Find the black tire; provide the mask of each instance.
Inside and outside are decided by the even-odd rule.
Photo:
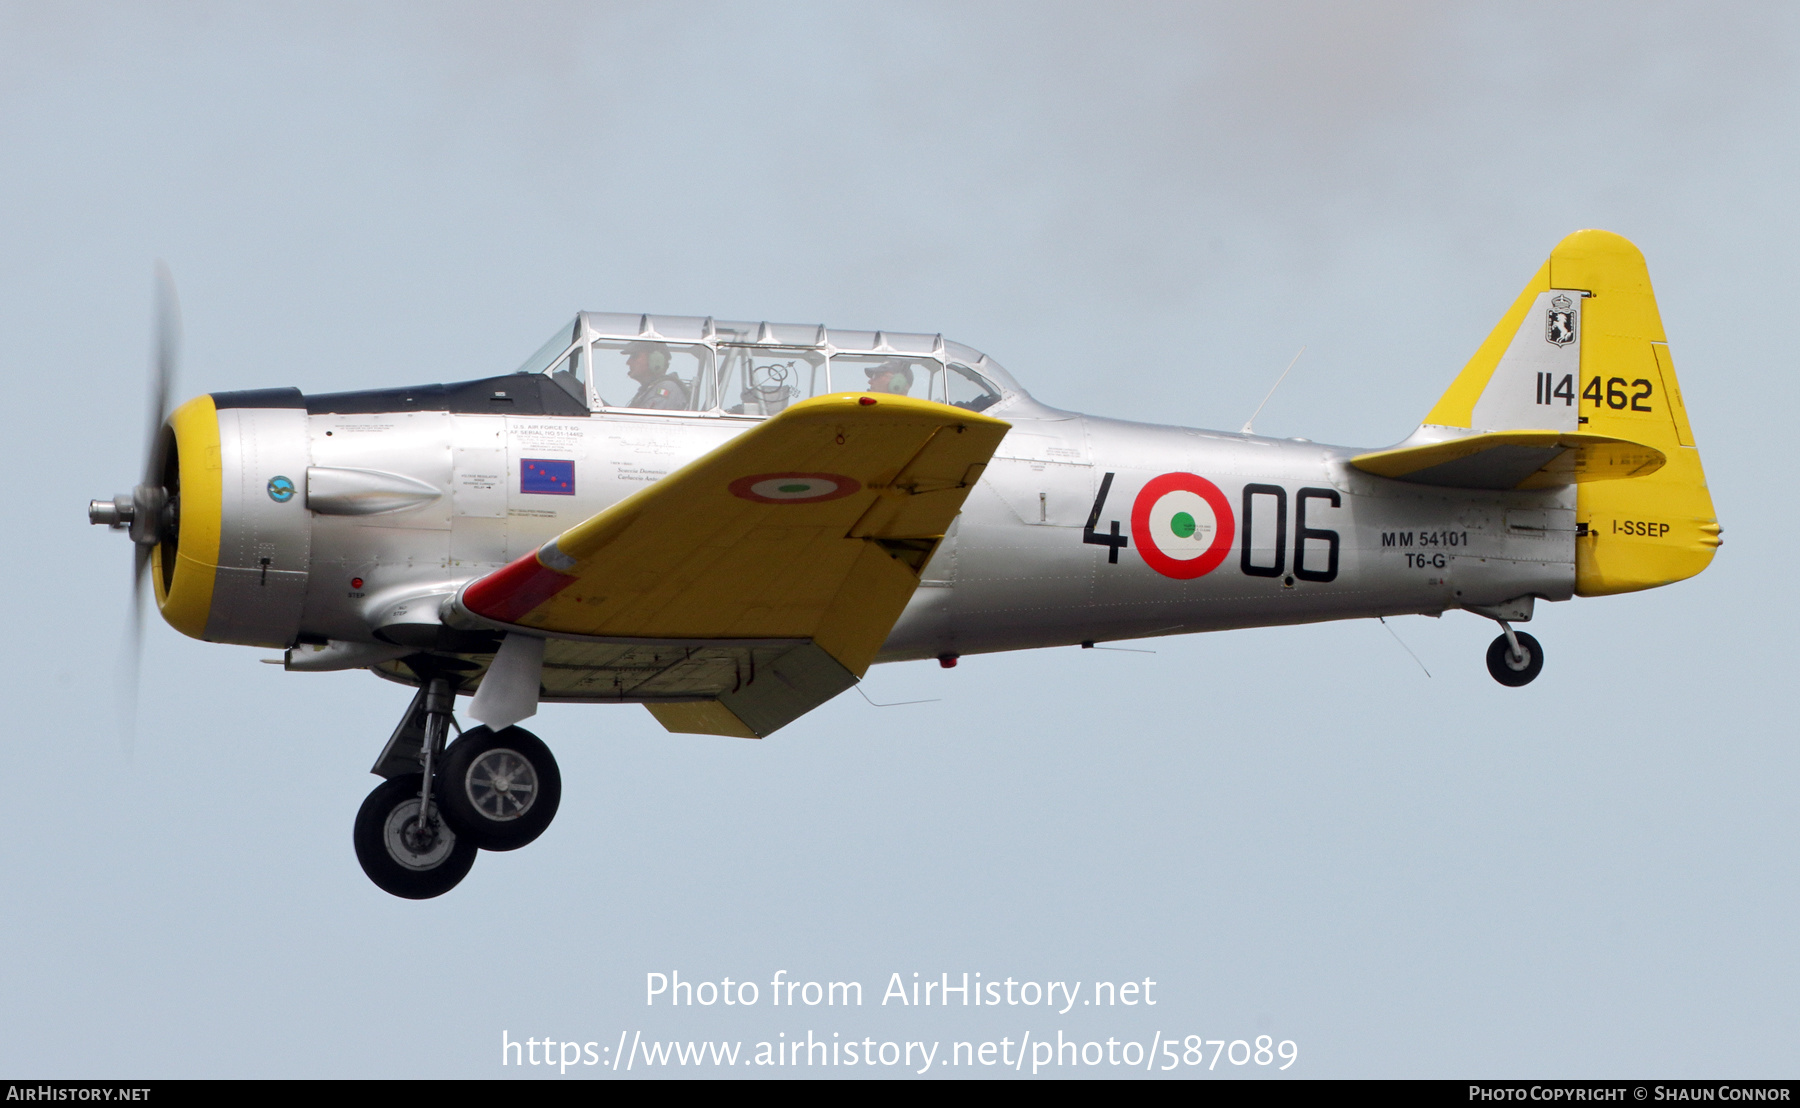
[[[548,828],[560,804],[560,773],[549,748],[535,736],[521,728],[509,727],[497,733],[484,726],[471,729],[451,744],[446,752],[438,780],[445,818],[454,830],[480,848],[493,851],[514,850],[531,843]]]
[[[1544,658],[1541,646],[1534,637],[1523,632],[1514,632],[1520,647],[1526,653],[1526,659],[1522,666],[1516,663],[1506,636],[1502,634],[1491,643],[1486,656],[1487,666],[1491,674],[1497,682],[1510,687],[1518,687],[1528,684],[1537,677],[1543,668]]]
[[[399,897],[418,900],[436,897],[455,887],[468,873],[478,852],[475,844],[459,836],[441,818],[441,805],[434,802],[432,822],[438,826],[431,842],[421,845],[416,830],[422,779],[421,774],[408,774],[389,779],[372,791],[362,804],[355,821],[353,839],[357,857],[368,878],[382,890]]]

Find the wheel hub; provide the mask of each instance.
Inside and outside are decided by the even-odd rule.
[[[389,854],[397,863],[409,869],[421,871],[436,868],[449,856],[455,844],[455,835],[434,815],[423,828],[419,821],[420,801],[416,798],[409,798],[391,810],[385,822],[383,840]]]
[[[483,817],[496,822],[507,822],[520,818],[530,810],[538,794],[538,781],[536,771],[528,760],[514,750],[500,748],[485,752],[473,761],[466,775],[466,789],[470,802]]]

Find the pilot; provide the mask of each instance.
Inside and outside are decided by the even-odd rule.
[[[909,395],[913,382],[913,370],[911,365],[900,361],[891,360],[864,371],[869,379],[866,391],[902,395]]]
[[[627,360],[627,374],[641,386],[627,407],[661,410],[690,410],[688,390],[679,377],[670,371],[671,356],[667,346],[661,343],[639,341],[622,348]]]

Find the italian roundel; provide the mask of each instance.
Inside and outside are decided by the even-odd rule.
[[[1202,477],[1188,473],[1167,473],[1151,479],[1136,496],[1131,513],[1131,534],[1144,561],[1160,575],[1177,579],[1195,579],[1215,569],[1231,550],[1235,534],[1235,521],[1228,501],[1216,485]]]
[[[735,496],[756,502],[789,504],[825,502],[848,496],[860,490],[861,486],[857,480],[846,476],[824,473],[771,473],[747,476],[733,481],[728,488]]]

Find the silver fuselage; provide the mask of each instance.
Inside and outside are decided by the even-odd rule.
[[[1498,493],[1439,489],[1372,476],[1347,465],[1357,449],[1099,418],[1055,410],[1018,394],[986,412],[1014,424],[936,555],[878,660],[893,661],[1204,631],[1499,605],[1524,598],[1567,599],[1575,588],[1573,488]],[[224,527],[210,640],[274,646],[304,641],[375,642],[374,629],[422,612],[465,582],[505,564],[740,433],[756,420],[717,415],[606,413],[589,416],[513,416],[424,411],[377,414],[312,414],[289,408],[237,408],[220,411]],[[1228,503],[1237,537],[1216,567],[1189,579],[1156,570],[1133,523],[1133,503],[1147,483],[1169,473],[1198,475]],[[439,493],[409,507],[356,514],[354,488],[328,504],[326,486],[352,469],[401,475]],[[521,492],[520,460],[546,456],[574,460],[574,489],[565,496]],[[276,474],[301,482],[310,470],[314,486],[307,507],[272,502],[266,487]]]

